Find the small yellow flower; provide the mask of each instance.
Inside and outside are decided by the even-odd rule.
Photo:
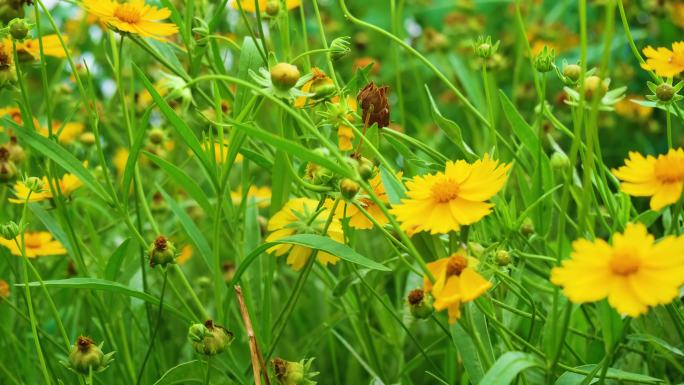
[[[231,0],[231,6],[235,9],[240,9],[240,4],[245,12],[256,12],[255,4],[254,0]],[[296,8],[301,5],[301,0],[286,0],[285,5],[286,3],[287,10],[291,10]],[[266,11],[269,0],[258,0],[259,11],[264,12]]]
[[[8,283],[4,280],[1,280],[0,278],[0,299],[3,298],[8,298],[10,294],[10,288]]]
[[[621,190],[629,195],[641,197],[651,196],[650,204],[651,210],[659,210],[678,201],[680,197],[684,180],[684,150],[680,149],[670,149],[667,154],[661,154],[656,158],[650,155],[645,157],[637,152],[629,152],[629,158],[625,160],[625,166],[612,170],[614,175],[622,181]]]
[[[123,176],[124,171],[128,160],[129,154],[129,150],[123,147],[119,147],[115,152],[112,160],[115,167],[118,175]]]
[[[684,71],[684,41],[672,43],[672,51],[662,46],[655,49],[650,46],[646,47],[643,52],[646,57],[646,63],[641,65],[644,69],[654,71],[658,76],[669,77],[673,77]]]
[[[43,49],[44,55],[49,57],[62,58],[66,58],[66,53],[59,39],[58,35],[54,34],[42,36]],[[35,60],[40,59],[40,43],[38,39],[27,39],[22,42],[16,42],[18,55],[28,55]],[[68,42],[68,38],[64,36],[63,37],[65,44]]]
[[[631,95],[618,102],[615,106],[615,110],[617,114],[628,119],[639,122],[643,122],[649,119],[652,115],[654,111],[653,107],[649,107],[636,103],[636,101],[641,101],[646,100],[642,97],[637,95]]]
[[[466,255],[464,251],[460,251],[448,257],[427,264],[428,269],[435,279],[434,285],[428,277],[424,277],[424,290],[431,293],[435,300],[434,305],[435,310],[440,311],[447,309],[450,323],[456,322],[460,316],[460,304],[476,299],[490,289],[492,284],[478,273],[476,269],[479,261]]]
[[[25,253],[28,258],[35,258],[43,256],[62,255],[66,254],[67,252],[63,245],[58,241],[53,239],[52,235],[48,232],[28,232],[24,234]],[[17,242],[21,243],[20,235],[16,240],[6,240],[0,237],[0,246],[5,246],[14,255],[21,256],[21,251],[17,246]]]
[[[213,147],[213,151],[215,160],[217,164],[222,164],[228,159],[230,147],[229,143],[225,140],[223,145],[217,142],[214,142]],[[211,148],[207,143],[203,143],[201,147],[206,152],[212,152]],[[235,163],[239,163],[242,162],[243,158],[242,154],[238,153],[235,159]]]
[[[254,198],[259,208],[266,208],[270,206],[270,202],[272,193],[271,189],[267,186],[259,187],[252,185],[249,189],[247,195],[248,198]],[[239,190],[231,192],[231,198],[234,205],[240,205],[242,200],[242,192]]]
[[[341,219],[346,217],[349,218],[349,226],[358,229],[373,229],[373,224],[355,205],[346,203],[339,205],[336,211],[336,216]],[[363,194],[359,194],[354,198],[375,220],[379,225],[383,226],[389,222],[388,218],[384,214],[378,205],[367,195]],[[375,176],[368,181],[375,194],[379,197],[382,202],[389,204],[389,200],[379,172]],[[327,208],[331,206],[332,201],[326,203]],[[401,173],[398,177],[401,178]]]
[[[345,151],[349,151],[353,149],[353,140],[355,136],[352,128],[344,124],[340,124],[337,131],[338,137],[338,146],[340,150]],[[356,99],[352,97],[347,97],[347,105],[352,112],[357,112],[358,107]],[[354,123],[354,118],[353,114],[350,114],[345,117],[350,123]]]
[[[150,37],[159,40],[164,40],[163,37],[172,35],[178,33],[178,27],[172,23],[163,23],[159,21],[169,18],[172,12],[166,8],[159,8],[152,6],[146,5],[144,0],[133,0],[121,3],[110,0],[84,0],[84,7],[90,13],[98,17],[100,21],[114,28],[123,33],[129,33],[139,35],[143,37]]]
[[[486,153],[483,159],[470,164],[462,160],[454,162],[450,161],[446,163],[445,171],[416,177],[411,181],[407,182],[407,198],[402,199],[402,204],[395,206],[391,211],[401,223],[402,229],[412,234],[421,231],[428,231],[434,234],[446,233],[459,230],[461,226],[473,224],[489,214],[494,204],[486,202],[500,191],[508,178],[507,173],[511,166],[490,159]]]
[[[23,181],[18,181],[14,186],[14,190],[15,198],[10,198],[8,199],[10,203],[19,204],[24,204],[28,198],[28,202],[38,202],[54,198],[47,177],[43,177],[43,191],[39,192],[32,192]],[[67,198],[71,196],[73,192],[82,186],[82,182],[75,176],[67,173],[62,178],[58,180],[60,190],[62,195]]]
[[[317,84],[321,84],[330,82],[330,83],[334,82],[327,76],[328,75],[317,67],[311,67],[311,73],[312,77],[301,87],[301,91],[305,93],[313,93],[314,86]],[[300,96],[295,100],[294,105],[297,108],[301,108],[308,107],[315,104],[315,100],[311,97],[304,96]]]
[[[55,131],[54,134],[59,133],[58,140],[60,143],[67,144],[73,143],[74,141],[78,139],[83,132],[85,128],[84,123],[74,122],[65,123],[63,126],[61,122],[56,121],[53,126]],[[48,129],[44,127],[40,127],[38,131],[42,136],[48,137],[49,133]]]
[[[563,287],[565,295],[574,303],[582,303],[598,301],[607,298],[610,305],[622,314],[635,317],[647,312],[649,307],[669,303],[679,295],[679,288],[684,282],[684,237],[667,236],[656,244],[654,237],[648,233],[646,227],[639,223],[629,223],[623,233],[617,233],[613,235],[612,245],[600,239],[593,241],[579,239],[573,243],[573,251],[570,259],[563,261],[562,266],[552,269],[551,281],[555,284]]]
[[[279,240],[295,234],[310,233],[321,234],[331,211],[324,207],[313,220],[319,202],[308,198],[296,198],[286,203],[282,209],[269,220],[267,228],[271,233],[264,241],[271,242]],[[296,271],[302,270],[314,250],[307,247],[298,245],[282,244],[273,247],[267,250],[277,256],[281,256],[288,253],[287,263]],[[344,243],[344,237],[342,227],[338,220],[333,219],[325,235],[340,243]],[[317,254],[317,261],[324,265],[337,263],[338,257],[320,250]]]
[[[176,260],[176,261],[179,265],[183,265],[187,263],[193,257],[194,253],[192,246],[188,245],[184,245],[181,249],[180,253]]]

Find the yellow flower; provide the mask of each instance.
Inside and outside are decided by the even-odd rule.
[[[681,28],[684,28],[684,3],[678,2],[680,3],[671,4],[670,7],[670,11],[672,20],[674,24]]]
[[[42,36],[43,49],[44,55],[57,58],[66,58],[66,53],[59,39],[58,35],[54,34]],[[36,60],[40,59],[40,44],[38,39],[27,39],[22,42],[17,42],[17,47],[18,55],[27,55]],[[65,44],[68,42],[68,38],[64,36],[63,37]]]
[[[10,288],[8,283],[4,280],[0,280],[0,299],[3,298],[8,298],[10,294]]]
[[[313,93],[317,85],[322,85],[328,83],[333,83],[332,79],[329,78],[325,72],[316,67],[311,67],[311,73],[312,77],[301,87],[301,91],[305,93]],[[311,106],[315,104],[316,100],[312,97],[305,96],[301,96],[295,99],[294,106],[297,108],[302,108]]]
[[[58,134],[58,140],[60,143],[67,144],[73,143],[83,132],[85,128],[83,123],[75,122],[71,122],[63,124],[63,126],[61,122],[55,122],[54,126],[55,134],[59,133]],[[48,137],[49,133],[48,129],[44,127],[40,127],[38,131],[42,136]]]
[[[163,37],[172,35],[178,33],[178,27],[172,23],[163,23],[159,21],[166,19],[171,16],[171,11],[166,8],[160,8],[146,5],[144,0],[133,0],[126,2],[120,3],[110,0],[84,0],[84,6],[88,12],[98,17],[100,21],[116,29],[121,32],[135,34],[145,37],[150,37],[159,40],[164,40]]]
[[[679,295],[679,288],[684,282],[684,237],[667,236],[657,243],[643,224],[628,224],[624,232],[613,234],[612,246],[600,238],[594,242],[584,239],[579,239],[573,243],[573,251],[570,259],[563,261],[562,266],[552,269],[551,281],[555,284],[563,287],[565,295],[574,303],[594,302],[607,298],[610,305],[620,313],[635,317],[648,312],[648,307],[669,303]]]
[[[358,229],[373,229],[373,224],[355,205],[346,203],[339,205],[336,211],[336,216],[340,219],[345,218],[349,218],[349,226]],[[379,206],[368,196],[364,194],[359,194],[355,197],[355,201],[367,211],[375,220],[379,225],[383,226],[389,222],[388,218],[385,216]],[[374,177],[369,180],[369,183],[374,192],[380,199],[384,203],[389,204],[389,200],[379,172]],[[332,207],[332,201],[327,201],[326,207]],[[401,173],[397,175],[401,178]]]
[[[456,322],[460,316],[460,304],[471,301],[479,297],[492,287],[491,283],[479,274],[476,269],[479,262],[475,259],[466,255],[462,250],[448,257],[427,264],[428,269],[435,279],[434,285],[427,276],[424,279],[424,290],[432,293],[435,300],[434,304],[435,310],[440,311],[447,309],[450,323]]]
[[[416,177],[411,181],[407,182],[407,198],[402,199],[402,204],[394,207],[391,211],[401,223],[401,228],[412,234],[421,231],[428,231],[433,234],[446,233],[459,230],[462,225],[471,225],[490,213],[493,204],[486,202],[501,190],[507,179],[507,175],[510,165],[500,163],[490,159],[486,153],[483,159],[470,164],[462,160],[454,162],[450,161],[446,163],[445,171]]]
[[[655,49],[650,46],[646,47],[643,52],[646,57],[646,63],[641,65],[644,69],[654,71],[657,75],[665,77],[673,77],[684,71],[684,41],[672,43],[672,50],[662,47]]]
[[[681,194],[684,181],[684,150],[680,149],[670,149],[666,155],[660,155],[656,158],[650,155],[646,157],[636,152],[629,152],[629,158],[625,160],[625,166],[612,170],[614,175],[622,181],[621,186],[622,191],[632,196],[651,196],[650,204],[651,210],[659,210],[678,201]]]
[[[186,246],[183,246],[178,257],[177,257],[176,261],[179,265],[183,265],[187,263],[190,259],[192,259],[194,252],[192,246],[188,245],[184,245]]]
[[[252,185],[249,189],[247,195],[248,198],[254,198],[259,208],[265,208],[269,207],[272,193],[271,189],[267,186],[259,187]],[[231,192],[231,198],[234,205],[240,205],[242,200],[242,192],[239,190]]]
[[[621,116],[634,121],[641,122],[648,120],[654,112],[653,108],[636,103],[636,101],[644,101],[643,97],[636,95],[631,95],[618,102],[615,106],[616,113]]]
[[[30,190],[23,181],[17,182],[14,187],[14,193],[16,198],[10,198],[8,199],[10,203],[19,204],[24,204],[28,198],[29,202],[37,202],[47,200],[54,198],[47,177],[43,177],[43,191],[39,192],[34,192],[29,195]],[[65,174],[62,178],[58,180],[61,193],[66,198],[70,197],[74,191],[82,186],[82,182],[75,176],[71,174]]]
[[[355,136],[352,128],[344,124],[340,124],[338,128],[338,146],[340,150],[345,151],[349,151],[353,149],[353,140]],[[351,97],[347,97],[347,106],[351,111],[356,112],[358,107],[356,98]],[[350,114],[345,117],[351,124],[355,120],[353,114]]]
[[[43,256],[60,255],[66,254],[67,252],[63,245],[58,241],[53,239],[52,235],[48,232],[28,232],[24,234],[25,253],[28,258],[35,258]],[[21,256],[20,250],[17,246],[15,240],[5,240],[4,238],[0,238],[0,245],[6,247],[14,255]],[[20,243],[20,236],[15,239]]]
[[[255,4],[254,0],[231,0],[231,6],[235,9],[240,9],[240,5],[245,12],[256,12]],[[286,0],[285,5],[286,3],[287,10],[291,10],[296,8],[301,5],[301,0]],[[258,0],[259,12],[265,12],[268,4],[269,0]],[[276,1],[280,2],[280,0],[276,0]],[[240,4],[238,6],[238,1]]]
[[[113,158],[113,163],[117,171],[117,174],[121,176],[123,175],[129,156],[129,152],[126,148],[120,147],[115,152]]]
[[[318,204],[316,200],[305,198],[296,198],[286,203],[282,209],[269,220],[267,228],[271,233],[264,241],[271,242],[279,240],[295,234],[310,233],[321,234],[331,211],[324,207],[313,220]],[[285,244],[280,244],[267,250],[279,257],[288,253],[287,263],[296,271],[302,270],[314,250],[304,246]],[[330,238],[340,243],[344,243],[344,237],[342,227],[338,220],[333,219],[326,233]],[[320,250],[317,254],[317,261],[324,265],[337,263],[338,257]]]
[[[214,142],[213,150],[214,156],[216,163],[221,164],[223,163],[228,159],[230,147],[228,142],[224,140],[224,144],[223,146],[217,142]],[[235,163],[239,163],[243,161],[243,155],[238,153],[235,159]],[[202,144],[202,149],[207,152],[211,152],[211,150],[207,143]]]

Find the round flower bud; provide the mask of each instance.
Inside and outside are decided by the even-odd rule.
[[[521,233],[526,236],[530,236],[531,235],[535,232],[534,225],[531,219],[530,218],[526,218],[523,222],[520,228]]]
[[[266,6],[266,12],[269,16],[273,17],[277,16],[280,10],[280,4],[279,0],[269,0]]]
[[[81,134],[79,138],[79,139],[84,145],[89,146],[94,145],[96,140],[96,139],[95,135],[91,132],[84,132],[86,133]]]
[[[292,362],[284,360],[280,358],[275,358],[272,362],[273,368],[278,385],[313,385],[317,382],[310,380],[319,373],[317,372],[312,372],[310,367],[313,359],[303,360],[299,362]]]
[[[570,168],[570,160],[566,154],[558,151],[553,153],[550,159],[550,163],[552,167],[557,170],[562,171]]]
[[[159,145],[161,144],[165,141],[166,137],[166,133],[163,129],[159,128],[154,128],[150,130],[149,137],[150,142],[155,145]]]
[[[362,157],[359,161],[357,169],[360,175],[364,180],[368,180],[374,177],[376,172],[375,166],[371,160]]]
[[[509,265],[511,261],[511,257],[509,252],[506,250],[499,250],[495,255],[495,260],[497,264],[498,265],[502,267]]]
[[[168,241],[168,239],[163,236],[158,236],[155,240],[150,246],[148,253],[150,260],[150,266],[153,268],[158,265],[165,267],[169,264],[174,263],[177,255],[176,249],[172,242]]]
[[[482,256],[485,250],[484,246],[482,244],[475,242],[469,242],[468,244],[468,248],[469,254],[478,257]]]
[[[352,200],[358,193],[360,189],[360,185],[356,182],[349,178],[345,178],[341,180],[339,185],[340,191],[343,197],[348,200]]]
[[[340,60],[345,57],[351,52],[350,43],[349,37],[338,37],[333,40],[330,45],[330,53],[332,60]]]
[[[10,158],[10,152],[8,148],[3,146],[4,147],[0,147],[0,181],[8,181],[14,178],[17,174],[17,169],[15,164]]]
[[[19,231],[20,231],[19,227],[15,222],[11,221],[7,223],[0,226],[0,236],[6,240],[13,240],[19,235]]]
[[[321,78],[314,81],[311,86],[311,92],[314,93],[314,99],[325,99],[330,97],[336,92],[336,88],[333,81],[329,78]]]
[[[275,87],[286,92],[296,85],[297,81],[300,79],[301,75],[297,67],[288,63],[280,62],[270,69],[271,80]]]
[[[71,350],[68,359],[68,367],[74,371],[81,374],[87,375],[91,372],[100,372],[106,369],[111,361],[114,353],[113,352],[105,355],[102,351],[100,346],[96,345],[92,339],[80,335]]]
[[[317,167],[313,173],[313,183],[317,185],[325,185],[329,183],[332,179],[334,177],[334,173],[330,170],[326,168],[322,167]]]
[[[575,64],[568,64],[570,65],[566,65],[563,69],[563,75],[574,82],[578,81],[581,75],[581,68],[579,65]]]
[[[223,327],[215,324],[212,320],[208,320],[203,324],[193,324],[190,328],[188,334],[188,339],[191,341],[193,348],[197,353],[209,356],[217,355],[225,351],[230,345],[234,338],[234,334]]]
[[[656,89],[656,95],[658,99],[659,100],[663,102],[668,102],[672,100],[676,92],[674,87],[671,85],[667,83],[663,83],[659,85],[658,85]]]
[[[416,289],[411,291],[408,295],[407,299],[409,304],[411,313],[415,318],[420,319],[425,319],[430,317],[434,311],[433,302],[432,297],[428,295],[423,289]]]
[[[596,94],[598,98],[602,98],[608,90],[608,86],[604,83],[602,79],[597,76],[592,75],[588,77],[584,80],[585,98],[588,99],[592,99]]]
[[[44,187],[44,183],[42,179],[37,177],[28,177],[24,182],[25,186],[33,193],[39,193],[43,191]]]
[[[22,41],[28,36],[29,30],[29,25],[25,20],[20,18],[16,18],[11,21],[8,26],[10,34],[14,40]]]
[[[554,66],[555,54],[553,48],[550,52],[545,45],[541,52],[535,57],[534,64],[535,69],[539,72],[544,73],[553,70]]]
[[[24,161],[26,157],[25,151],[21,145],[19,145],[16,136],[11,136],[9,142],[6,147],[9,152],[9,160],[16,163],[20,163]]]

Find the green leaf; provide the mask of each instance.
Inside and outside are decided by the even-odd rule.
[[[641,383],[651,383],[655,384],[664,382],[663,380],[645,375],[627,372],[613,368],[609,368],[606,375],[606,378],[619,380],[622,381],[629,381]],[[555,385],[578,385],[585,381],[586,376],[584,374],[567,371],[559,377],[555,383]],[[595,369],[597,365],[591,364],[585,365],[574,368],[576,371],[580,371],[588,373]],[[591,384],[598,382],[598,376],[588,383]]]
[[[202,231],[197,226],[186,212],[161,186],[157,184],[157,188],[169,205],[170,209],[174,212],[188,236],[194,245],[208,268],[211,270],[211,249],[206,239],[202,234]]]
[[[159,94],[138,66],[133,63],[133,67],[137,75],[154,100],[161,112],[182,138],[184,143],[188,146],[198,159],[200,163],[212,180],[216,187],[218,184],[213,163],[210,162],[206,154],[203,150],[199,140],[187,124],[175,112]]]
[[[42,281],[47,288],[59,288],[103,291],[115,293],[139,299],[154,305],[159,305],[159,299],[147,293],[133,289],[120,283],[102,279],[90,278],[72,278],[68,279]],[[193,319],[166,304],[164,304],[164,308],[189,322]],[[41,287],[41,282],[29,282],[28,287]],[[15,286],[21,287],[26,286],[23,284],[15,284]]]
[[[204,383],[203,377],[207,369],[207,362],[200,360],[196,360],[184,363],[183,363],[172,368],[162,375],[160,379],[153,384],[156,385],[169,385],[186,384],[197,383],[201,384]]]
[[[250,82],[252,81],[249,75],[249,70],[256,72],[263,65],[263,61],[256,44],[255,40],[250,37],[245,37],[241,49],[238,70],[238,78]],[[244,86],[238,85],[236,91],[233,109],[236,118],[242,111],[243,107],[247,105],[249,96],[251,96],[250,90]]]
[[[84,185],[106,202],[111,202],[109,195],[95,178],[72,153],[68,151],[53,141],[42,136],[34,131],[27,130],[21,126],[17,126],[15,132],[20,139],[39,153],[50,159],[78,178]]]
[[[426,84],[426,92],[431,105],[431,111],[433,119],[437,125],[443,130],[446,135],[453,143],[457,145],[466,158],[471,161],[477,158],[477,156],[463,139],[461,127],[455,122],[444,117],[439,110],[434,99],[431,94],[429,89]]]
[[[519,112],[504,92],[500,90],[500,100],[502,104],[504,114],[510,125],[513,131],[520,141],[533,156],[536,164],[538,149],[540,145],[539,139],[537,135],[530,125],[525,121]]]
[[[452,341],[461,356],[465,370],[472,384],[485,384],[480,381],[484,375],[484,369],[476,348],[471,338],[460,323],[456,323],[451,326]]]
[[[405,196],[406,191],[404,187],[401,182],[394,177],[382,166],[379,167],[382,182],[384,186],[389,200],[391,204],[399,204],[401,199]]]
[[[527,353],[519,352],[507,352],[501,356],[487,372],[480,382],[481,385],[508,385],[523,371],[532,367],[543,367],[543,364],[533,356]]]
[[[391,269],[379,263],[369,259],[359,254],[349,247],[345,245],[323,236],[311,234],[298,234],[283,238],[277,241],[265,243],[260,246],[251,252],[238,267],[233,278],[233,282],[238,282],[240,278],[252,262],[253,262],[263,253],[271,247],[281,244],[290,244],[303,246],[327,252],[349,262],[375,270],[384,271],[392,271]]]
[[[130,186],[138,159],[139,154],[144,140],[146,131],[143,127],[145,125],[140,125],[132,144],[126,164],[124,169],[122,189],[125,203],[128,203]],[[152,109],[148,108],[143,116],[142,122],[146,122],[149,121],[149,117]]]
[[[104,276],[106,280],[115,281],[117,277],[124,260],[127,255],[131,255],[136,252],[137,244],[129,238],[122,242],[116,250],[112,254],[108,260],[107,263]]]
[[[187,172],[180,169],[173,164],[149,152],[144,152],[149,159],[162,169],[179,185],[195,200],[206,213],[211,213],[213,209],[204,191],[197,183],[195,179],[190,177]]]

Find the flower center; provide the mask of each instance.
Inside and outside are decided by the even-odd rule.
[[[447,277],[452,276],[459,276],[468,266],[468,262],[467,258],[459,254],[453,254],[449,259],[447,263],[446,271]]]
[[[27,248],[32,249],[37,249],[39,248],[43,245],[39,236],[33,236],[27,235],[25,238],[25,244]]]
[[[141,19],[140,10],[136,7],[130,4],[121,4],[114,10],[114,16],[118,19],[124,22],[132,24],[138,23]]]
[[[684,181],[684,159],[674,158],[666,156],[660,156],[655,163],[655,174],[657,179],[663,183],[674,183]]]
[[[610,261],[610,267],[613,273],[617,275],[626,276],[636,273],[640,267],[640,259],[636,253],[632,251],[624,251],[622,252],[616,252],[613,256]]]
[[[437,202],[442,203],[446,203],[458,197],[459,189],[459,184],[451,179],[445,179],[434,184],[431,189],[432,196]]]

